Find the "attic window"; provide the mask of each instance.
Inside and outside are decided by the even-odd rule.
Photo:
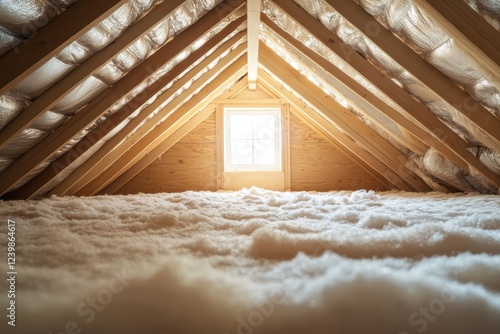
[[[224,143],[225,171],[282,171],[281,126],[281,108],[224,108]]]

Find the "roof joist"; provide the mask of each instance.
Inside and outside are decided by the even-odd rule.
[[[96,71],[113,59],[117,55],[141,37],[145,32],[149,30],[183,4],[184,0],[173,0],[164,2],[156,7],[137,22],[131,26],[119,37],[105,48],[98,52],[81,64],[67,75],[52,86],[30,104],[14,119],[5,126],[0,133],[0,149],[6,146],[14,140],[20,133],[31,125],[40,116],[54,106],[70,92],[92,75]]]
[[[170,88],[156,98],[154,102],[142,110],[140,114],[129,122],[124,128],[107,142],[81,166],[66,179],[54,188],[50,193],[59,195],[70,194],[74,194],[92,179],[92,177],[97,175],[108,166],[113,163],[114,159],[118,159],[117,151],[124,153],[129,145],[140,139],[141,134],[136,134],[129,137],[126,144],[123,141],[137,129],[146,120],[150,117],[147,127],[143,127],[142,131],[144,132],[146,128],[158,123],[167,115],[168,111],[175,107],[175,101],[155,115],[153,114],[161,105],[174,96],[174,94],[191,81],[197,75],[224,53],[228,51],[243,38],[245,32],[243,31],[232,38],[213,53],[202,61],[189,72],[176,81]],[[193,64],[188,60],[177,65],[184,71]],[[186,95],[177,97],[176,101],[178,101]]]
[[[80,36],[105,18],[122,5],[128,1],[125,0],[89,0],[77,2],[69,7],[62,13],[53,18],[51,21],[30,37],[0,58],[0,67],[2,71],[0,78],[0,95],[4,94],[24,79],[51,58]]]
[[[149,58],[131,71],[112,87],[108,89],[96,98],[79,112],[45,138],[31,150],[18,159],[1,174],[3,177],[0,181],[0,194],[4,194],[17,182],[58,150],[82,130],[94,122],[100,117],[118,100],[123,96],[127,94],[143,81],[147,79],[154,71],[164,65],[166,61],[179,54],[206,32],[214,27],[222,20],[238,9],[240,5],[232,6],[217,7],[208,14],[202,17],[198,22],[187,29],[186,39],[182,39],[176,43],[168,43]]]
[[[156,159],[167,151],[181,139],[206,119],[217,109],[214,105],[209,105],[188,120],[179,128],[138,161],[117,178],[100,192],[102,194],[113,194],[148,166]]]
[[[30,181],[18,189],[7,194],[5,198],[12,199],[29,199],[36,195],[38,191],[54,179],[76,160],[80,157],[96,143],[107,135],[132,114],[135,110],[157,94],[162,88],[184,72],[193,64],[200,60],[212,49],[220,43],[239,26],[243,23],[246,17],[241,17],[231,23],[208,41],[148,87],[145,91],[137,96],[121,108],[90,132],[79,142],[67,152],[56,160],[51,165]],[[196,41],[196,34],[189,34],[186,38],[179,41],[174,48],[170,48],[169,55],[165,54],[160,50],[151,57],[152,59],[157,53],[162,62],[169,63],[177,53],[174,49],[184,49],[183,45]],[[219,52],[215,52],[210,56],[200,65],[204,66],[215,60],[219,56],[221,52],[229,51],[234,45],[242,40],[244,32],[240,32],[220,46]],[[136,122],[142,122],[147,116],[146,112],[138,115],[128,128],[129,130]],[[117,134],[116,140],[125,134],[126,130],[121,135]]]
[[[333,144],[337,144],[340,149],[348,155],[365,170],[379,179],[390,187],[396,187],[402,190],[411,191],[412,189],[395,173],[373,155],[359,146],[349,137],[342,132],[324,118],[312,108],[298,98],[296,95],[289,91],[279,83],[270,75],[264,70],[259,72],[259,80],[272,90],[274,94],[278,95],[287,100],[291,104],[293,112],[303,121],[312,128],[316,130],[324,139]]]
[[[137,141],[132,141],[133,144],[126,142],[127,146],[122,154],[119,152],[113,152],[111,156],[112,160],[111,164],[102,169],[100,174],[74,194],[77,195],[94,195],[96,194],[147,155],[171,135],[176,131],[201,109],[203,109],[229,85],[237,81],[246,71],[246,60],[243,56],[244,47],[240,50],[236,49],[200,79],[196,80],[190,88],[164,108],[164,113],[168,113],[171,110],[177,108],[174,113],[168,116],[164,121],[159,123],[152,119],[138,130],[146,132],[143,128],[151,124],[154,128],[140,137]],[[191,97],[189,97],[201,87],[203,87],[200,92]],[[227,68],[219,75],[215,75],[223,68]],[[235,61],[231,65],[227,66],[231,61]],[[119,157],[112,156],[119,153]]]
[[[352,24],[373,41],[379,47],[410,73],[432,90],[457,110],[463,118],[473,123],[482,135],[481,142],[493,150],[500,151],[500,119],[495,116],[483,107],[480,103],[476,101],[438,70],[428,63],[421,57],[388,30],[361,7],[352,0],[344,1],[325,0],[329,4]]]
[[[275,54],[266,45],[260,44],[260,63],[283,81],[292,89],[305,99],[317,107],[326,119],[334,124],[351,137],[358,143],[363,146],[385,164],[395,172],[399,174],[413,189],[420,191],[427,191],[431,189],[418,177],[404,167],[407,158],[393,146],[381,137],[349,111],[336,102],[336,101],[317,87],[313,85],[306,85],[307,79],[296,70]]]
[[[442,121],[423,105],[410,96],[407,92],[386,77],[381,77],[375,67],[371,66],[364,58],[358,55],[351,54],[349,58],[353,67],[358,70],[366,77],[372,79],[372,83],[390,98],[397,102],[402,102],[402,106],[412,105],[411,108],[402,109],[402,112],[406,113],[406,117],[396,110],[392,108],[367,89],[331,63],[308,48],[280,28],[267,17],[262,17],[263,22],[296,49],[325,70],[344,84],[358,95],[359,99],[363,99],[370,103],[379,111],[405,129],[416,138],[418,138],[427,145],[436,149],[452,162],[470,174],[472,167],[490,182],[500,188],[500,177],[491,171],[476,158],[468,149],[470,145],[462,138],[445,125]],[[314,22],[307,24],[305,19],[300,21],[309,28],[316,28],[309,32],[319,40],[325,42],[324,37],[322,37],[321,30],[327,30],[317,21],[311,18]],[[432,136],[428,134],[440,134],[437,136]],[[345,55],[345,53],[338,53],[339,56]],[[410,145],[409,149],[415,150]],[[393,134],[394,139],[398,137]]]

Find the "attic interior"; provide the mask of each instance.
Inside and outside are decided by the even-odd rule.
[[[500,2],[491,0],[25,0],[0,2],[0,180],[1,246],[6,255],[0,269],[16,279],[0,285],[6,333],[445,333],[499,333],[500,314]]]

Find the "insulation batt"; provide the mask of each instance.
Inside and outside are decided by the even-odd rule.
[[[283,193],[251,188],[235,192],[191,192],[167,194],[83,197],[54,197],[37,201],[18,201],[0,202],[0,216],[16,221],[17,261],[19,268],[16,285],[17,320],[15,333],[214,333],[223,334],[246,333],[430,333],[499,333],[500,322],[500,197],[491,195],[392,192],[380,193],[363,191],[318,193],[304,192]],[[2,249],[6,249],[6,223],[1,225],[0,242]],[[11,331],[4,318],[1,324],[3,334]],[[7,299],[2,297],[0,308],[5,312]],[[6,261],[0,261],[0,271],[6,272]],[[0,293],[6,297],[5,282]]]

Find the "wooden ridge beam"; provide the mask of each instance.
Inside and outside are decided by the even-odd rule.
[[[331,63],[308,48],[280,28],[267,17],[261,18],[265,24],[296,49],[343,83],[361,98],[363,98],[378,110],[427,145],[436,149],[449,160],[470,174],[472,167],[493,184],[500,188],[500,177],[491,171],[476,158],[468,149],[471,145],[444,124],[438,117],[408,94],[400,87],[389,79],[371,74],[368,77],[377,79],[373,84],[378,87],[386,87],[382,91],[391,98],[396,95],[401,96],[395,101],[404,101],[404,105],[411,105],[412,108],[402,109],[408,117],[403,116],[400,112],[392,108],[367,89]],[[437,138],[428,134],[438,133]],[[376,70],[373,66],[371,71]],[[366,62],[364,59],[360,61]]]
[[[180,140],[210,116],[216,109],[215,105],[209,105],[188,120],[178,129],[147,154],[134,164],[125,172],[118,177],[101,191],[100,194],[114,194],[122,187],[131,180],[138,174],[156,160],[156,159],[167,151]],[[162,127],[162,123],[158,126]],[[164,128],[164,130],[168,130],[168,128]]]
[[[100,117],[119,99],[131,91],[139,84],[150,76],[154,71],[162,66],[165,62],[162,56],[167,56],[168,60],[173,55],[178,55],[190,45],[179,39],[179,43],[168,43],[163,49],[165,53],[157,55],[158,51],[127,74],[113,86],[105,91],[67,121],[55,130],[29,151],[11,165],[1,174],[3,177],[0,181],[0,195],[6,193],[16,182],[57,151],[82,130],[94,122]],[[188,29],[189,33],[184,36],[193,36],[194,41],[216,25],[223,19],[235,11],[234,7],[223,9],[217,7]],[[0,134],[5,130],[5,127]]]
[[[231,55],[225,57],[225,61],[237,60],[226,68],[221,74],[213,73],[207,73],[203,79],[196,80],[193,86],[197,85],[204,86],[199,93],[191,97],[193,91],[197,91],[199,88],[190,89],[182,94],[169,105],[164,108],[168,111],[179,107],[161,123],[152,119],[143,126],[144,127],[150,123],[152,130],[148,132],[144,131],[141,135],[142,126],[138,132],[137,141],[131,141],[127,140],[122,146],[123,152],[116,150],[110,153],[109,161],[97,176],[74,194],[78,196],[87,196],[96,194],[126,171],[171,135],[184,124],[189,119],[201,109],[205,107],[230,84],[238,80],[246,71],[247,60],[243,57],[243,53],[233,51]],[[215,66],[212,72],[220,72],[218,66],[227,67],[222,63]]]
[[[0,58],[0,67],[2,71],[0,78],[0,95],[2,95],[19,83],[38,68],[87,31],[108,16],[118,8],[128,1],[124,0],[87,0],[77,2],[69,7],[62,13],[56,16],[32,36],[27,39]]]
[[[199,60],[232,32],[244,21],[245,17],[242,17],[234,21],[198,49],[192,53],[141,93],[116,112],[90,132],[77,144],[34,178],[21,187],[5,195],[4,198],[9,199],[31,199],[39,190],[50,182],[100,140],[125,120],[140,106],[153,97],[166,85],[180,75],[188,68]],[[243,38],[244,32],[240,32],[219,47],[222,50],[228,50]],[[212,61],[216,59],[217,51],[213,56],[208,58]],[[165,56],[163,61],[166,63],[172,59]],[[184,40],[178,44],[184,44]],[[143,117],[138,116],[140,120]]]
[[[54,106],[70,92],[76,88],[94,73],[142,36],[148,30],[176,9],[185,1],[182,0],[175,0],[171,2],[165,2],[159,5],[140,20],[130,27],[119,37],[112,43],[95,54],[77,67],[67,75],[52,86],[30,104],[15,118],[4,127],[0,133],[0,149],[6,146],[16,138],[20,133],[31,125],[40,116]]]
[[[227,44],[217,50],[179,79],[167,90],[155,99],[153,103],[142,110],[140,114],[129,122],[123,129],[109,140],[81,166],[76,170],[66,179],[49,192],[49,195],[53,194],[62,195],[73,194],[81,188],[100,172],[100,166],[111,161],[110,154],[120,148],[126,139],[129,144],[140,135],[136,131],[149,117],[153,117],[142,128],[142,133],[156,121],[158,124],[168,113],[168,109],[164,109],[155,115],[153,114],[164,102],[168,100],[185,85],[189,83],[194,77],[234,45],[234,40],[232,39]],[[245,46],[242,44],[234,51],[242,50]],[[242,32],[237,38],[242,38],[245,32]],[[130,134],[136,134],[128,138]],[[186,64],[181,65],[183,68]]]
[[[471,97],[437,69],[427,62],[388,30],[361,7],[352,0],[345,1],[325,0],[331,6],[352,24],[373,41],[377,46],[391,57],[405,69],[456,109],[462,117],[481,129],[483,137],[478,139],[493,150],[500,151],[500,119],[495,116],[487,110],[478,102]]]
[[[308,81],[295,69],[280,58],[270,49],[265,44],[260,44],[261,64],[276,75],[296,92],[315,106],[317,106],[324,116],[339,127],[361,145],[363,146],[390,168],[397,173],[414,189],[418,191],[427,191],[431,189],[415,174],[404,167],[404,162],[408,159],[404,155],[350,112],[321,90],[313,85],[308,86],[303,83]]]
[[[302,101],[294,94],[280,84],[270,75],[264,71],[260,71],[259,76],[260,82],[266,84],[274,93],[288,100],[296,114],[300,119],[316,131],[326,140],[333,145],[337,146],[356,163],[362,168],[370,174],[374,176],[390,188],[396,188],[407,191],[413,190],[402,180],[400,176],[388,168],[385,164],[370,153],[352,141],[352,139],[346,135],[325,119],[317,112]]]
[[[261,12],[261,0],[247,0],[247,15],[248,19],[247,34],[248,51],[247,55],[248,59],[248,78],[249,84],[248,86],[249,90],[255,90],[257,86],[257,73],[258,65],[259,43],[260,20]]]

